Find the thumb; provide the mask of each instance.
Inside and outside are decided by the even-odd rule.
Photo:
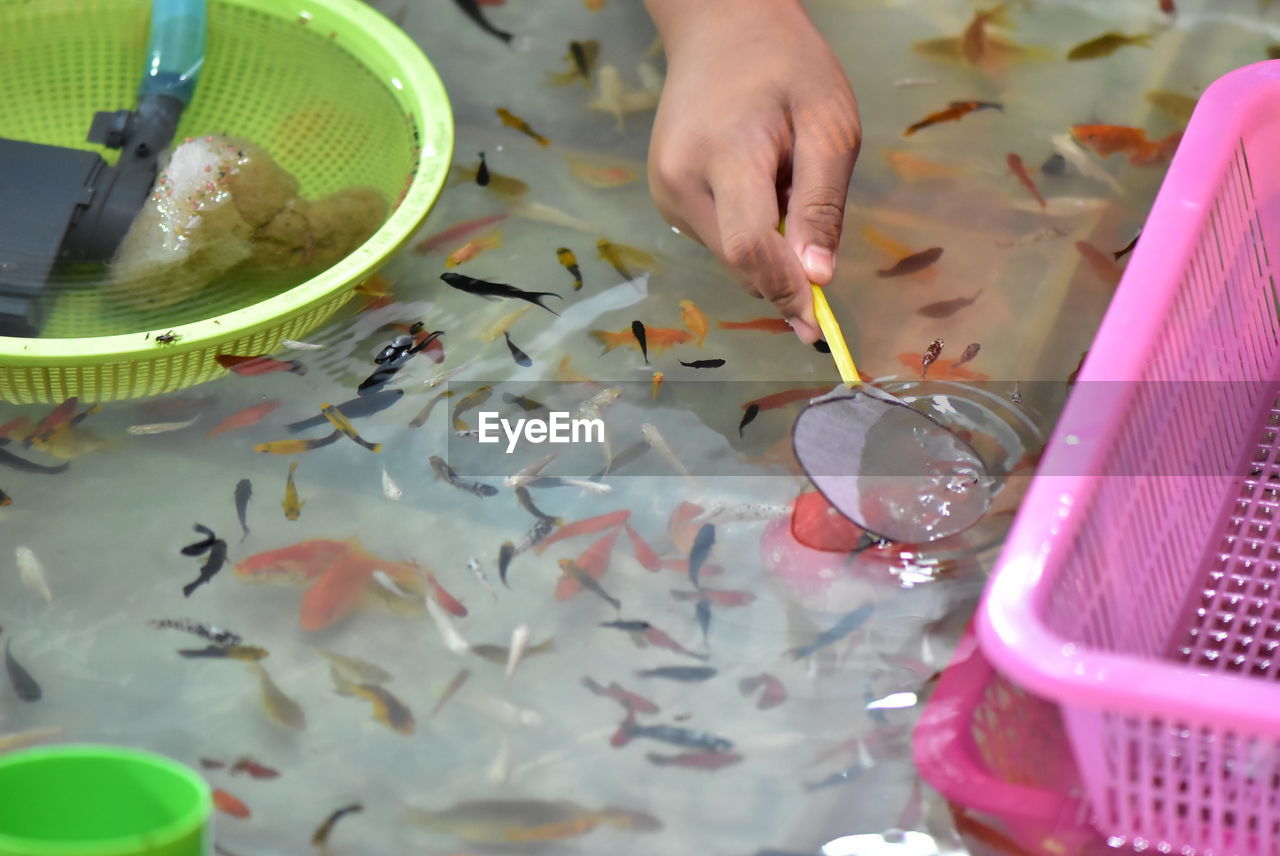
[[[851,129],[837,133],[835,129],[810,126],[798,130],[792,166],[792,182],[787,214],[787,242],[800,259],[810,281],[824,286],[832,280],[836,252],[840,239],[850,178],[857,155],[859,135],[855,124]]]

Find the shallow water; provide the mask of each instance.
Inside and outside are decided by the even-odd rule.
[[[769,315],[767,306],[744,297],[703,250],[671,232],[652,208],[643,179],[613,190],[590,189],[569,172],[566,149],[643,159],[652,113],[631,114],[620,131],[611,116],[586,109],[587,89],[548,87],[544,73],[563,70],[566,41],[594,37],[631,88],[654,33],[638,5],[614,0],[594,14],[575,0],[484,7],[492,22],[519,35],[509,50],[446,4],[380,3],[427,50],[450,90],[458,125],[456,164],[473,168],[482,149],[492,170],[528,182],[528,198],[581,220],[580,229],[512,214],[500,224],[504,243],[458,268],[469,275],[562,294],[557,317],[533,307],[510,330],[534,365],[517,368],[502,340],[482,342],[474,334],[519,307],[458,293],[439,282],[445,252],[399,254],[385,269],[393,300],[375,309],[358,297],[309,340],[326,348],[275,355],[305,363],[309,371],[223,379],[161,400],[107,406],[77,426],[70,471],[56,476],[0,470],[0,486],[14,501],[0,510],[0,625],[45,695],[29,703],[0,688],[0,733],[58,725],[66,738],[148,747],[189,763],[250,755],[282,772],[274,781],[208,771],[209,781],[245,801],[252,818],[217,817],[217,842],[232,854],[302,854],[312,831],[334,808],[358,800],[366,809],[337,824],[330,852],[360,854],[490,852],[750,854],[766,848],[808,854],[837,837],[902,827],[931,835],[940,853],[964,852],[940,797],[916,777],[909,738],[920,707],[867,709],[872,700],[926,690],[972,612],[1019,491],[1011,480],[975,531],[924,550],[884,548],[802,562],[777,521],[720,522],[704,584],[756,595],[747,606],[714,606],[708,637],[713,679],[689,684],[637,676],[639,670],[702,661],[634,644],[622,631],[597,626],[619,615],[589,591],[557,601],[558,559],[577,557],[599,536],[586,536],[513,560],[506,589],[497,580],[499,545],[524,538],[534,521],[499,479],[542,457],[542,447],[508,457],[451,434],[448,423],[458,399],[480,386],[575,407],[596,390],[555,381],[558,361],[623,393],[604,413],[615,451],[633,444],[644,422],[656,425],[693,477],[682,477],[654,450],[605,480],[614,490],[599,497],[572,487],[532,490],[537,506],[568,521],[628,508],[633,526],[664,558],[686,558],[691,531],[668,532],[667,520],[681,502],[786,507],[806,485],[790,466],[786,437],[799,404],[762,412],[738,434],[744,403],[785,389],[834,387],[834,366],[790,335],[721,330],[714,323]],[[1125,245],[1141,223],[1164,170],[1099,160],[1124,192],[1068,169],[1062,178],[1039,173],[1053,136],[1083,121],[1138,125],[1161,137],[1180,126],[1143,99],[1154,88],[1194,95],[1223,71],[1264,57],[1280,26],[1251,4],[1180,3],[1175,25],[1152,44],[1081,64],[1059,59],[1071,46],[1111,29],[1136,32],[1156,26],[1155,2],[1040,2],[1013,10],[1016,42],[1049,47],[1054,58],[1012,64],[994,77],[911,51],[913,41],[959,35],[974,12],[969,2],[814,2],[809,9],[832,40],[856,87],[866,132],[831,301],[864,372],[913,381],[922,352],[937,337],[947,344],[921,392],[940,410],[992,398],[990,424],[966,417],[980,454],[1018,460],[1047,433],[1113,289],[1075,250],[1085,240],[1108,253]],[[415,560],[468,608],[455,627],[472,643],[506,644],[518,624],[555,649],[526,659],[511,679],[481,657],[450,654],[428,616],[372,604],[315,633],[299,627],[301,585],[249,586],[227,569],[184,600],[202,560],[179,555],[198,520],[227,541],[231,562],[314,538],[356,539],[388,563]],[[647,812],[664,826],[645,834],[603,826],[576,840],[488,848],[408,825],[404,810],[495,798],[536,798]],[[255,444],[292,437],[282,426],[352,397],[397,323],[445,330],[443,364],[418,354],[388,386],[406,390],[400,402],[355,424],[380,453],[346,440],[290,458],[255,453]],[[584,675],[645,695],[662,709],[639,722],[678,724],[732,739],[743,761],[714,772],[651,764],[645,754],[682,751],[647,739],[612,749],[623,708],[582,688]],[[670,595],[692,587],[676,570],[645,571],[622,534],[601,585],[622,603],[622,617],[648,620],[695,653],[705,650],[692,603]],[[228,628],[267,650],[270,677],[307,712],[306,730],[287,732],[264,716],[256,677],[242,663],[177,657],[203,641],[146,622],[185,616]],[[417,733],[403,737],[373,719],[368,701],[337,695],[313,643],[377,663],[395,676],[388,686],[416,715]],[[678,328],[680,299],[692,298],[713,321],[705,344],[649,354],[622,347],[603,355],[587,329]],[[508,210],[493,192],[462,180],[447,187],[417,240],[464,220]],[[865,240],[866,225],[914,249],[945,247],[940,263],[908,278],[876,278],[895,259]],[[663,270],[626,280],[594,252],[600,236],[654,252]],[[952,100],[999,100],[1006,106],[901,138],[901,129]],[[888,149],[958,168],[957,176],[907,182],[889,167]],[[501,492],[485,499],[439,482],[427,461],[436,454]],[[52,603],[22,585],[9,554],[26,545],[47,569]],[[788,700],[765,711],[739,691],[739,681],[765,671],[782,681]],[[205,439],[222,418],[266,399],[283,403],[256,426]],[[791,657],[865,603],[875,606],[862,626],[809,656]],[[603,463],[598,447],[566,449],[549,472],[586,477]],[[1004,166],[1006,153],[1019,151],[1051,205],[1045,215]],[[408,423],[440,389],[425,382],[459,366],[449,399],[417,430]],[[550,150],[498,123],[493,109],[506,106],[554,141]],[[916,314],[923,304],[981,292],[979,303],[939,321]],[[492,718],[497,698],[538,713],[541,725],[512,727]],[[461,693],[428,722],[427,713],[460,667],[473,673]],[[289,460],[298,461],[299,520],[281,514]],[[232,491],[243,477],[254,485],[242,541]],[[555,248],[574,250],[586,285],[574,293]],[[49,408],[0,406],[0,426],[21,415],[37,422]],[[134,435],[127,427],[191,419],[191,428]],[[720,370],[683,369],[675,359],[725,358]],[[970,341],[983,347],[960,371],[950,366]],[[393,502],[383,491],[384,467],[404,494]],[[490,771],[508,739],[510,770]],[[466,567],[478,558],[493,595]],[[655,368],[667,376],[654,401],[650,378]],[[994,382],[966,387],[965,368]],[[894,87],[900,78],[933,79],[927,86]]]

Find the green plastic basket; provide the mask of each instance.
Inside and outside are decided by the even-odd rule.
[[[325,272],[282,292],[266,283],[215,291],[186,307],[152,312],[106,305],[94,289],[61,292],[39,339],[0,338],[0,402],[57,402],[74,395],[87,403],[150,396],[195,385],[226,373],[213,357],[220,354],[253,355],[275,352],[283,338],[302,339],[332,315],[366,279],[410,238],[426,216],[446,179],[453,144],[453,119],[443,84],[424,54],[399,28],[358,0],[209,0],[206,57],[194,98],[178,128],[178,137],[223,133],[257,142],[299,180],[304,198],[316,198],[355,184],[373,187],[395,208],[370,240]],[[83,142],[94,111],[132,107],[145,55],[150,4],[143,0],[0,0],[0,136],[98,151],[111,162],[116,154]]]

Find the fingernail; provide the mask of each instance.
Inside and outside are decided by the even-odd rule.
[[[822,337],[820,331],[812,325],[800,318],[788,318],[786,322],[790,325],[802,342],[806,344],[811,344]]]
[[[811,244],[803,251],[802,262],[810,279],[824,284],[830,279],[833,273],[834,259],[831,251]]]

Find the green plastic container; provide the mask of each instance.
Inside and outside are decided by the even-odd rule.
[[[211,798],[209,786],[191,769],[159,755],[113,746],[69,745],[0,755],[0,856],[207,856]]]

